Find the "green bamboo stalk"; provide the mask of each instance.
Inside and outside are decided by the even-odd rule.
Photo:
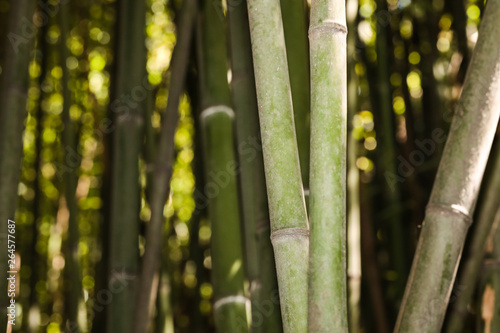
[[[311,66],[311,165],[310,188],[310,240],[309,285],[309,320],[308,332],[323,332],[327,331],[344,332],[348,331],[347,309],[346,264],[346,152],[347,85],[346,40],[347,31],[344,1],[330,0],[312,0],[311,5],[311,21],[309,31]]]
[[[161,259],[162,237],[163,239],[162,229],[165,219],[163,213],[165,204],[170,192],[170,180],[173,172],[174,156],[174,138],[178,120],[178,114],[179,100],[184,90],[194,23],[197,12],[197,2],[193,0],[186,0],[183,4],[178,29],[177,43],[172,56],[171,67],[171,81],[168,99],[158,145],[157,157],[152,166],[153,181],[151,185],[151,219],[147,229],[145,251],[142,261],[140,282],[137,303],[134,333],[147,332],[156,298],[157,293],[152,291],[156,289],[153,283],[154,277],[159,274]]]
[[[65,305],[68,313],[67,320],[66,329],[75,331],[82,330],[82,326],[78,319],[79,307],[83,299],[82,279],[80,271],[78,216],[78,208],[76,198],[77,178],[75,165],[70,165],[73,171],[64,173],[64,194],[69,214],[68,227],[66,263],[65,267],[69,284],[67,297]],[[71,104],[71,92],[68,87],[69,77],[68,69],[66,66],[66,60],[69,55],[66,42],[70,28],[69,22],[70,18],[69,4],[60,7],[59,19],[61,35],[60,50],[61,50],[62,84],[63,105],[62,116],[64,124],[63,137],[62,141],[64,146],[64,163],[68,164],[75,158],[71,155],[77,150],[77,132],[75,124],[71,120],[69,111]]]
[[[394,113],[392,106],[392,94],[390,80],[391,71],[390,62],[391,49],[388,42],[388,37],[390,26],[377,21],[376,52],[377,50],[377,78],[376,87],[378,95],[378,114],[379,118],[375,120],[377,139],[379,146],[377,150],[384,175],[395,175],[398,173],[397,168],[395,132]],[[397,274],[397,278],[395,282],[396,294],[398,303],[404,293],[405,282],[408,272],[407,253],[405,245],[405,234],[403,231],[403,219],[401,215],[401,193],[398,182],[385,181],[383,187],[384,202],[386,206],[384,209],[387,213],[387,219],[385,222],[389,224],[391,265]],[[381,11],[387,10],[387,0],[377,0],[377,9]]]
[[[273,292],[278,290],[275,266],[274,256],[270,239],[270,228],[262,149],[259,143],[260,134],[256,94],[248,19],[247,5],[235,6],[228,14],[229,35],[232,76],[231,85],[232,99],[236,115],[236,130],[239,158],[240,175],[241,195],[243,226],[245,241],[246,272],[250,285],[252,311],[251,332],[281,332],[282,328],[279,304],[273,300]]]
[[[412,269],[396,326],[395,332],[438,332],[441,327],[467,231],[471,222],[478,191],[500,114],[500,43],[500,23],[497,18],[500,14],[500,0],[491,0],[487,3],[476,46],[467,75],[461,97],[458,104],[427,208]]]
[[[281,0],[281,8],[288,66],[294,115],[295,128],[303,186],[307,195],[309,186],[310,130],[310,92],[309,61],[307,31],[307,16],[306,1],[302,0]]]
[[[500,210],[498,208],[494,225],[491,229],[488,242],[488,250],[486,256],[483,261],[482,274],[479,284],[479,290],[478,311],[476,332],[492,333],[500,331],[500,302],[499,304],[500,295],[500,229],[498,225],[500,221]]]
[[[200,80],[201,112],[199,116],[203,146],[204,167],[206,176],[205,193],[209,201],[208,211],[212,230],[211,248],[212,266],[212,280],[214,292],[214,302],[213,309],[216,329],[221,332],[248,332],[246,309],[248,301],[244,293],[244,273],[243,250],[236,172],[236,158],[234,148],[233,118],[234,114],[230,106],[230,94],[227,76],[228,68],[224,21],[220,19],[217,6],[210,0],[205,0],[199,29],[200,33],[198,56]]]
[[[452,304],[446,329],[447,333],[462,332],[468,313],[467,308],[472,299],[475,289],[474,287],[479,276],[483,258],[485,251],[485,244],[493,224],[496,212],[500,206],[500,175],[500,144],[497,143],[490,156],[491,170],[490,178],[486,178],[483,182],[484,189],[483,200],[480,205],[475,230],[464,261],[457,280],[457,285],[464,288],[457,296],[457,300]]]
[[[302,185],[293,117],[293,112],[282,22],[279,0],[248,0],[248,9],[257,93],[267,189],[271,224],[271,238],[275,255],[284,332],[307,332],[307,278],[309,245],[308,244],[308,222]]]
[[[30,0],[20,0],[10,3],[11,7],[7,27],[7,34],[2,43],[3,54],[2,73],[0,79],[0,248],[0,268],[4,277],[0,281],[0,327],[5,328],[7,323],[6,309],[10,302],[7,296],[7,280],[5,275],[8,270],[7,231],[8,220],[14,220],[18,199],[18,185],[20,177],[22,154],[22,137],[26,115],[27,94],[29,83],[28,71],[31,53],[36,34],[36,28],[34,31],[26,26],[32,22],[32,17],[35,10],[35,2]]]
[[[357,0],[349,0],[346,4],[346,17],[348,29],[351,33],[347,37],[347,54],[348,58],[347,75],[347,115],[348,119],[347,150],[347,267],[348,279],[349,325],[349,331],[353,333],[361,332],[360,321],[361,317],[360,308],[361,286],[361,238],[360,213],[359,170],[356,165],[356,161],[358,154],[358,142],[352,132],[353,119],[358,109],[358,90],[359,84],[357,76],[355,72],[356,56],[356,22],[359,4]]]
[[[134,332],[134,319],[136,312],[135,306],[139,263],[139,253],[138,244],[140,200],[139,167],[139,156],[143,140],[144,111],[146,99],[136,96],[141,96],[138,90],[144,90],[143,81],[146,76],[146,52],[144,42],[144,35],[146,8],[144,1],[122,0],[118,2],[117,15],[117,51],[115,55],[116,74],[112,94],[111,110],[114,114],[114,124],[112,162],[110,240],[110,262],[108,270],[108,289],[115,291],[107,310],[107,332]],[[119,284],[123,288],[116,288]],[[148,95],[145,90],[143,94]]]

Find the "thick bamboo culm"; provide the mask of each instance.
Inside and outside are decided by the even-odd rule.
[[[478,192],[500,115],[500,28],[500,0],[491,0],[487,2],[479,32],[479,36],[456,110],[428,205],[411,272],[394,332],[438,332],[441,328],[468,228],[471,223]]]
[[[248,0],[248,10],[259,112],[259,114],[271,226],[271,238],[275,256],[284,332],[307,332],[307,285],[309,238],[308,223],[301,177],[293,116],[293,111],[280,4],[278,0]]]
[[[347,91],[346,37],[347,32],[344,0],[313,0],[311,4],[311,20],[309,30],[311,69],[311,159],[310,182],[310,239],[308,332],[323,332],[327,331],[348,332],[346,273],[346,143]]]
[[[217,330],[221,332],[231,332],[244,333],[249,331],[246,311],[248,301],[244,289],[244,274],[243,249],[236,172],[236,156],[234,148],[234,141],[233,123],[234,113],[230,105],[230,93],[227,77],[228,65],[224,22],[217,11],[219,7],[213,5],[213,1],[205,0],[203,6],[199,39],[198,58],[200,77],[200,86],[201,106],[200,121],[203,146],[203,163],[205,171],[205,194],[209,201],[208,210],[212,230],[211,245],[212,269],[212,278],[214,293],[213,311]]]
[[[123,286],[121,290],[113,294],[113,298],[107,309],[107,332],[134,332],[134,325],[137,279],[139,264],[139,246],[138,242],[140,201],[139,166],[139,157],[142,146],[145,99],[139,100],[122,110],[115,109],[110,111],[115,127],[113,134],[112,145],[113,149],[112,160],[110,236],[109,242],[110,250],[110,264],[108,270],[108,288],[115,288],[119,284]],[[142,87],[144,78],[147,78],[146,71],[146,50],[143,42],[144,34],[146,7],[145,2],[130,0],[119,0],[117,6],[118,19],[117,24],[118,32],[115,62],[116,81],[111,92],[111,100],[118,100],[122,95],[132,94],[134,88]]]
[[[236,132],[240,171],[239,176],[241,192],[242,215],[244,236],[246,271],[250,286],[251,310],[252,315],[251,332],[281,332],[282,328],[279,303],[277,301],[277,293],[278,289],[274,257],[270,236],[270,226],[262,150],[259,145],[260,135],[258,112],[248,20],[248,13],[245,3],[227,12],[232,76],[231,83],[231,93],[235,114]]]
[[[11,9],[7,26],[9,31],[21,37],[18,43],[12,41],[6,37],[1,42],[4,49],[3,54],[2,74],[0,78],[0,214],[0,245],[4,250],[0,251],[0,266],[3,272],[8,272],[7,231],[8,220],[14,220],[18,199],[18,186],[21,176],[21,168],[23,148],[22,138],[25,119],[27,115],[26,109],[29,81],[29,67],[31,51],[37,37],[23,35],[24,18],[32,18],[36,5],[35,1],[27,0],[21,0],[10,3]],[[0,281],[0,289],[2,293],[0,297],[0,327],[5,328],[7,324],[7,306],[10,304],[6,294],[7,286],[7,279],[3,277]]]

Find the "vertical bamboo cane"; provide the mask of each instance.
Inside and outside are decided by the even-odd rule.
[[[204,0],[203,5],[199,53],[201,106],[200,120],[204,155],[204,165],[206,177],[205,194],[209,200],[208,210],[212,229],[211,249],[212,261],[212,280],[214,291],[214,314],[217,331],[223,332],[248,333],[246,307],[248,300],[244,294],[244,273],[243,250],[236,172],[236,158],[234,148],[233,118],[234,113],[230,106],[230,94],[227,76],[228,66],[224,22],[217,12],[218,7],[210,0]]]
[[[349,330],[353,333],[361,332],[360,323],[361,316],[360,311],[361,283],[361,240],[359,170],[356,164],[359,143],[352,133],[353,125],[353,119],[358,109],[358,91],[359,81],[355,72],[356,58],[356,40],[357,36],[356,31],[356,22],[359,4],[357,0],[349,0],[346,4],[346,17],[348,30],[352,32],[347,35],[347,72],[347,116],[348,120],[347,145],[347,256],[347,260],[349,311]]]
[[[348,332],[347,314],[346,265],[346,228],[345,224],[346,212],[346,126],[347,101],[346,26],[345,4],[344,0],[313,0],[311,4],[311,21],[309,31],[311,66],[311,165],[310,188],[310,256],[309,279],[309,321],[308,332]]]
[[[146,237],[146,245],[141,267],[141,277],[137,299],[137,306],[134,333],[147,332],[157,293],[154,291],[157,289],[153,282],[154,278],[158,277],[161,260],[161,251],[163,234],[162,229],[165,220],[163,210],[170,192],[170,180],[172,175],[174,160],[174,138],[178,120],[179,100],[183,92],[189,60],[190,49],[197,10],[197,1],[185,0],[181,11],[178,29],[177,42],[172,56],[171,67],[171,81],[169,94],[158,145],[157,157],[153,162],[153,172],[154,182],[151,183],[151,219],[148,226]]]
[[[21,162],[23,150],[22,145],[22,136],[26,114],[26,106],[29,81],[28,71],[31,53],[36,32],[26,27],[27,23],[31,24],[36,2],[29,0],[20,0],[10,3],[11,7],[7,27],[8,32],[5,40],[1,41],[3,45],[3,53],[2,74],[0,78],[0,196],[0,266],[3,276],[0,280],[0,329],[6,328],[6,308],[10,304],[7,295],[7,282],[5,275],[8,270],[7,263],[7,234],[8,219],[14,220],[18,199],[18,183],[20,179]]]
[[[248,0],[249,18],[257,93],[267,189],[271,222],[271,239],[275,253],[283,326],[285,332],[307,332],[307,296],[308,244],[308,224],[301,178],[294,124],[292,104],[280,5],[278,0]]]
[[[306,195],[307,195],[309,187],[310,129],[310,92],[309,61],[307,31],[307,5],[305,0],[281,0],[281,7],[286,48],[287,59],[291,91],[294,115],[295,128],[302,180]]]
[[[139,155],[142,144],[143,113],[146,100],[133,96],[141,96],[138,90],[144,90],[143,81],[146,76],[146,55],[144,41],[145,15],[145,1],[121,0],[118,3],[117,17],[118,15],[117,30],[116,74],[112,95],[111,110],[114,114],[114,121],[115,129],[113,134],[111,207],[110,244],[110,265],[108,272],[108,288],[115,291],[107,313],[107,332],[133,332],[135,312],[136,290],[139,259],[138,239],[139,233],[140,190],[139,181]],[[142,95],[148,95],[145,90]]]
[[[238,145],[242,210],[242,214],[245,237],[245,254],[247,273],[250,285],[252,312],[251,332],[281,332],[282,328],[279,305],[274,302],[273,292],[277,291],[277,283],[274,256],[270,239],[270,229],[262,150],[258,143],[260,136],[258,113],[254,76],[247,8],[246,4],[232,8],[228,13],[229,36],[232,74],[231,87],[232,99],[236,115],[236,130]]]
[[[480,184],[500,114],[500,29],[500,0],[491,0],[487,3],[480,29],[479,36],[462,92],[454,117],[430,198],[410,276],[396,326],[395,332],[436,332],[440,330],[453,283],[464,242],[474,209]]]

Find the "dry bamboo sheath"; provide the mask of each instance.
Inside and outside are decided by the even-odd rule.
[[[467,231],[470,226],[479,188],[500,114],[500,20],[500,0],[489,0],[486,5],[485,12],[480,28],[478,40],[465,81],[463,90],[456,110],[428,205],[413,264],[402,305],[396,325],[395,332],[438,332],[441,328]]]

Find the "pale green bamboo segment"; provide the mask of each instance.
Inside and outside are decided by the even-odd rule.
[[[248,7],[256,83],[265,171],[271,222],[272,239],[276,261],[283,325],[285,332],[307,332],[307,280],[308,258],[308,225],[296,142],[291,95],[286,56],[284,35],[279,0],[248,0]]]
[[[346,150],[347,84],[346,41],[347,32],[344,1],[330,0],[313,0],[311,4],[311,20],[309,32],[311,67],[311,159],[310,182],[310,256],[309,279],[309,313],[308,332],[348,332],[347,311],[346,256]]]
[[[475,232],[470,243],[469,251],[462,261],[463,268],[458,278],[457,286],[459,286],[461,292],[457,295],[457,299],[454,303],[450,304],[451,308],[447,323],[446,332],[450,333],[461,332],[467,318],[468,306],[472,299],[475,289],[474,287],[481,272],[481,268],[486,242],[494,221],[497,212],[500,206],[500,145],[498,142],[490,156],[492,167],[492,171],[490,177],[483,180],[484,191],[483,200],[478,210]]]
[[[309,187],[309,169],[310,147],[310,94],[309,63],[307,29],[306,1],[302,0],[281,0],[281,7],[286,47],[287,59],[293,106],[295,127],[301,172],[303,184],[307,190]]]
[[[491,0],[486,3],[485,13],[480,27],[479,36],[452,124],[426,213],[415,257],[396,326],[395,332],[436,332],[440,331],[467,231],[470,224],[480,184],[500,114],[500,37],[500,0]]]

